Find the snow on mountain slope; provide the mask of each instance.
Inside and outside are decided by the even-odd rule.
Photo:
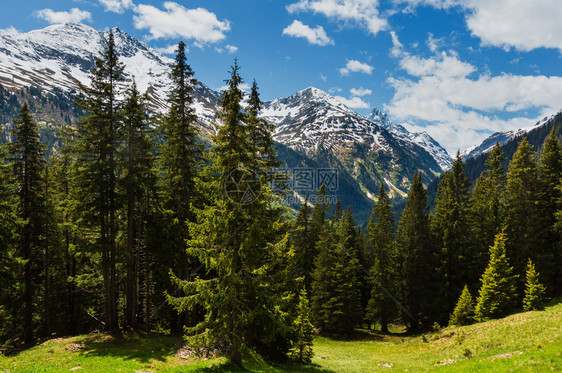
[[[372,149],[379,149],[393,154],[393,149],[389,144],[382,128],[365,119],[325,92],[312,86],[285,98],[280,98],[264,103],[264,107],[260,115],[272,123],[276,125],[275,139],[294,149],[302,150],[306,152],[311,152],[321,149],[333,150],[353,148],[355,144],[366,144]]]
[[[25,85],[35,85],[49,92],[56,88],[66,91],[77,91],[78,83],[89,84],[89,72],[94,64],[94,59],[104,47],[104,40],[110,32],[101,32],[82,24],[70,23],[50,26],[43,29],[12,35],[0,35],[0,83],[8,88],[18,88]],[[170,86],[169,67],[173,60],[163,56],[137,39],[132,37],[117,27],[113,30],[117,52],[121,60],[125,65],[125,75],[130,80],[134,79],[140,91],[147,91],[151,98],[152,103],[157,110],[163,110],[166,106],[166,99]],[[196,88],[197,95],[194,105],[201,124],[211,130],[211,123],[214,119],[217,94],[199,82]]]
[[[417,144],[427,151],[438,163],[442,170],[445,171],[451,167],[453,160],[446,150],[426,132],[411,133],[402,125],[391,122],[387,115],[383,113],[375,107],[370,114],[366,118],[372,122],[377,124],[384,128],[400,139]]]
[[[519,129],[501,132],[497,132],[493,134],[484,140],[481,144],[468,148],[461,152],[461,156],[466,160],[468,159],[477,157],[478,155],[490,152],[497,141],[501,145],[502,145],[517,137],[522,136],[531,131],[544,125],[551,119],[555,116],[553,115],[550,117],[546,117],[539,121],[535,125]]]

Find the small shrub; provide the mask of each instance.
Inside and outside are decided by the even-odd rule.
[[[546,290],[544,285],[539,282],[539,274],[536,270],[534,265],[530,258],[528,261],[526,274],[525,295],[523,302],[523,307],[525,311],[538,310],[544,310],[544,303],[545,299],[544,294]]]
[[[474,302],[467,285],[465,285],[454,310],[450,317],[449,324],[454,325],[467,325],[473,322],[474,310]]]
[[[469,359],[472,358],[473,354],[471,350],[469,348],[465,348],[463,352],[463,355],[464,357]]]

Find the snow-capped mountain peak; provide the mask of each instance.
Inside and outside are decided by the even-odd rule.
[[[48,92],[58,88],[64,91],[76,91],[79,83],[89,85],[89,72],[94,65],[94,60],[104,48],[109,31],[101,32],[89,26],[76,23],[67,23],[49,26],[43,29],[14,35],[0,35],[0,83],[8,88],[18,88],[29,85],[38,86]],[[139,90],[148,92],[154,108],[163,111],[167,106],[167,99],[170,85],[169,72],[173,60],[160,54],[155,50],[118,28],[112,28],[119,60],[125,64],[124,74],[129,81],[135,80]],[[212,124],[215,118],[215,107],[218,95],[200,82],[196,87],[197,95],[194,105],[201,124],[208,130],[212,131]]]
[[[443,172],[451,167],[453,160],[446,150],[426,132],[409,132],[404,126],[392,122],[387,115],[382,112],[378,108],[374,108],[366,118],[372,122],[377,124],[384,128],[400,139],[414,143],[426,150],[438,163]]]
[[[523,128],[494,133],[485,139],[481,144],[470,147],[461,152],[462,158],[466,160],[468,159],[477,157],[478,155],[490,152],[496,143],[496,142],[502,145],[510,141],[515,138],[522,136],[533,130],[543,126],[556,116],[552,115],[552,116],[543,118],[535,123],[535,125]]]

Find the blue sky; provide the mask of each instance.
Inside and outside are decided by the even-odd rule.
[[[478,143],[492,132],[530,126],[543,117],[562,109],[562,8],[558,0],[290,0],[192,0],[162,1],[140,0],[27,0],[12,2],[1,10],[0,33],[25,32],[55,23],[82,22],[100,30],[117,26],[163,52],[183,39],[189,47],[188,58],[197,78],[212,88],[220,89],[235,56],[239,58],[243,76],[249,84],[255,78],[260,86],[263,101],[286,96],[313,85],[329,92],[362,114],[367,114],[374,106],[383,109],[395,122],[404,124],[410,129],[427,131],[452,153]]]

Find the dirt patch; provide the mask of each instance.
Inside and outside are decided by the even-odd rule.
[[[511,358],[511,357],[523,354],[523,352],[519,351],[516,351],[512,352],[496,355],[492,357],[492,361],[499,359],[504,359]]]
[[[75,343],[68,345],[65,349],[73,352],[88,348],[88,346],[83,343],[78,342],[80,343]]]

